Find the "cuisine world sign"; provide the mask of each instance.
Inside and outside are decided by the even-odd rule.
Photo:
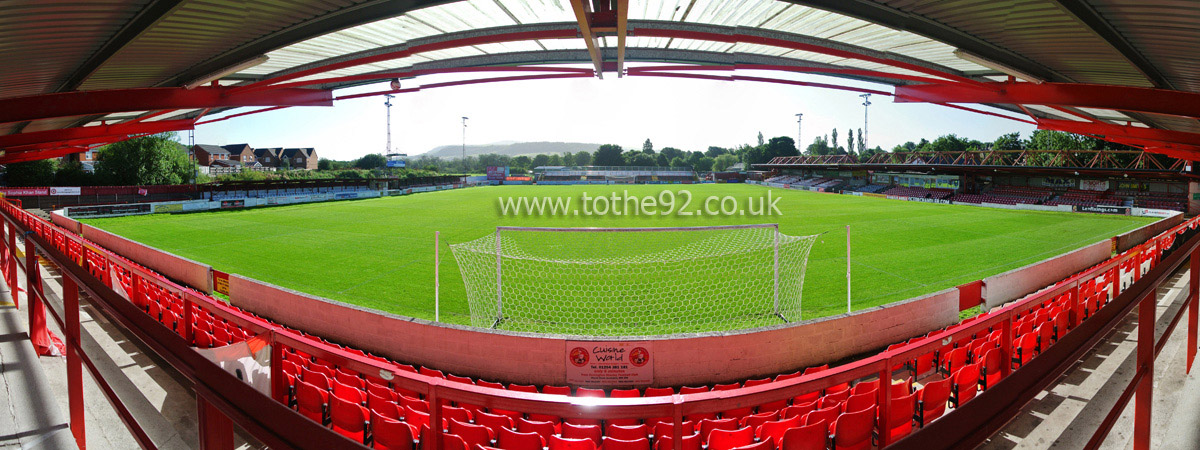
[[[631,386],[650,385],[653,380],[653,367],[651,343],[646,341],[624,342],[596,341],[566,341],[566,380],[568,384],[604,386]]]

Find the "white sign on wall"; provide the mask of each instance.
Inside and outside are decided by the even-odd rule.
[[[1080,189],[1084,190],[1097,191],[1107,191],[1109,188],[1109,182],[1106,180],[1080,180]]]
[[[568,384],[602,386],[633,386],[648,385],[653,382],[653,363],[651,359],[651,343],[646,341],[622,342],[598,341],[566,341],[566,380]]]
[[[49,187],[49,195],[81,195],[81,187]]]

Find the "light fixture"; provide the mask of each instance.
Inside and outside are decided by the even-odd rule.
[[[982,57],[965,51],[961,49],[957,49],[952,53],[960,59],[980,65],[1026,81],[1041,85],[1045,80],[1021,70]]]
[[[393,90],[399,90],[401,87],[400,80],[397,78],[395,78],[391,80],[390,84],[390,88]]]
[[[268,55],[262,55],[227,67],[202,76],[190,82],[184,84],[184,88],[189,90],[198,87],[206,85],[213,81],[218,80],[223,77],[254,67],[263,64],[269,60]]]

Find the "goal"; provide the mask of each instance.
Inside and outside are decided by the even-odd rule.
[[[802,287],[808,255],[817,236],[791,236],[780,233],[777,224],[657,228],[549,228],[497,227],[493,235],[450,246],[465,283],[472,325],[518,331],[614,336],[731,330],[800,320]]]

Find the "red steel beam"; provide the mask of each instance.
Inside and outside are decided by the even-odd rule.
[[[965,77],[918,65],[899,61],[892,59],[867,55],[847,50],[830,48],[818,45],[790,41],[785,39],[769,38],[737,33],[729,34],[687,30],[670,30],[640,27],[635,30],[638,37],[659,37],[688,39],[734,43],[742,42],[790,49],[822,54],[837,57],[871,62],[921,73],[980,88],[989,89],[993,88],[990,84]]]
[[[181,88],[143,88],[69,92],[12,98],[0,100],[0,123],[6,123],[42,119],[103,114],[132,111],[193,109],[258,106],[332,106],[332,95],[329,91],[308,89],[283,89],[266,92],[236,93],[229,87],[202,87],[189,90]]]
[[[626,48],[626,43],[628,32],[628,16],[629,0],[617,0],[616,10],[617,30],[617,72],[618,78],[623,77]]]
[[[840,90],[889,96],[894,94],[885,91],[832,84],[783,79],[736,75],[728,76],[682,73],[647,71],[636,71],[631,68],[629,72],[629,76],[638,76],[711,80],[722,81],[750,81],[782,84]]]
[[[1022,82],[1013,83],[989,82],[990,89],[977,89],[961,85],[918,85],[896,86],[896,102],[970,103],[1027,104],[1082,107],[1161,114],[1189,117],[1200,117],[1200,94],[1180,91],[1120,86],[1070,83],[1046,83],[1038,84]]]
[[[738,64],[734,65],[680,65],[646,66],[629,69],[629,72],[686,71],[715,71],[738,70],[761,70],[782,71],[800,73],[846,75],[852,75],[902,80],[926,83],[948,83],[946,79],[890,73],[872,70],[834,67],[812,67],[781,65]]]
[[[193,121],[189,119],[170,120],[147,122],[124,123],[84,127],[79,127],[6,135],[0,136],[0,149],[5,149],[10,152],[21,148],[43,144],[85,140],[93,140],[140,134],[185,130],[193,129]]]
[[[574,73],[529,75],[454,81],[450,82],[434,83],[420,87],[362,93],[336,97],[334,100],[343,100],[377,96],[387,94],[394,94],[407,93],[436,88],[498,82],[549,79],[576,78],[591,78],[591,71],[584,73]]]
[[[1200,147],[1200,133],[1195,133],[1179,131],[1118,125],[1105,123],[1092,123],[1067,120],[1039,118],[1037,121],[1039,128],[1069,132],[1079,134],[1102,136],[1106,138],[1125,139],[1154,143],[1158,146],[1166,146],[1166,144],[1181,144],[1185,147]]]
[[[284,109],[288,108],[288,106],[277,106],[273,107],[269,107],[231,115],[219,118],[204,121],[196,122],[195,125],[202,125],[226,120],[237,117],[272,111]]]
[[[392,60],[403,58],[414,54],[445,49],[485,44],[542,39],[564,39],[577,37],[577,31],[573,29],[562,29],[558,30],[546,30],[506,33],[465,38],[412,46],[405,49],[328,64],[266,79],[232,88],[235,93],[249,92],[267,89],[274,89],[273,85],[281,82],[360,65]]]
[[[399,78],[411,78],[426,75],[454,73],[495,72],[539,72],[562,73],[584,73],[590,76],[594,73],[592,69],[560,67],[524,66],[501,66],[491,67],[485,66],[483,67],[464,67],[437,69],[418,69],[405,71],[387,72],[334,77],[277,84],[271,86],[271,89],[309,86],[323,84],[359,81],[380,80]]]

